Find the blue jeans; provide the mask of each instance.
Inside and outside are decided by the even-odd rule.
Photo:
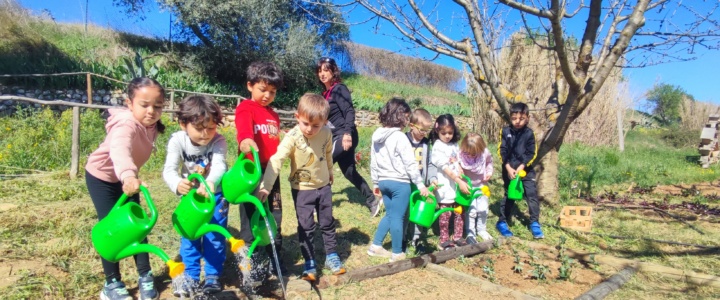
[[[180,254],[185,265],[185,275],[197,281],[200,279],[201,267],[200,262],[201,258],[205,260],[205,276],[221,276],[223,269],[223,265],[226,257],[225,250],[225,245],[226,241],[224,236],[216,232],[211,232],[206,234],[197,240],[191,241],[185,238],[181,238],[180,249]],[[213,216],[210,221],[211,224],[217,224],[227,228],[228,208],[228,203],[220,193],[215,195],[216,203]]]
[[[386,209],[386,213],[380,222],[374,237],[373,244],[381,246],[384,239],[388,232],[390,233],[392,245],[392,253],[398,254],[402,252],[403,230],[403,220],[409,204],[409,198],[411,189],[409,183],[387,180],[383,180],[378,183]]]

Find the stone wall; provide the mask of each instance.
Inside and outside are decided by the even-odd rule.
[[[28,89],[16,86],[6,86],[0,85],[0,95],[7,96],[18,96],[43,100],[62,100],[70,102],[83,103],[87,103],[87,94],[86,90],[74,89],[50,89],[46,90],[34,89]],[[114,91],[102,89],[97,90],[93,90],[92,97],[92,103],[100,105],[122,105],[126,96],[122,91],[118,90]],[[17,106],[24,108],[34,107],[40,108],[41,104],[30,103],[22,101],[16,101],[6,100],[0,102],[0,113],[8,114],[15,111]],[[53,105],[49,107],[54,110],[64,110],[70,107],[59,105]]]

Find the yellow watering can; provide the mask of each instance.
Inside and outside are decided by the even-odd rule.
[[[128,195],[123,194],[105,218],[101,220],[92,228],[91,239],[94,247],[101,257],[112,262],[117,262],[124,258],[141,253],[153,253],[161,258],[169,268],[169,274],[172,279],[182,273],[185,267],[183,263],[172,261],[164,251],[157,246],[141,243],[154,227],[158,217],[157,211],[147,189],[143,186],[139,186],[150,211],[150,218],[138,203],[127,201]]]
[[[462,206],[457,206],[454,208],[450,207],[441,209],[436,212],[437,201],[434,195],[429,195],[426,197],[421,196],[419,191],[413,191],[410,196],[409,219],[412,222],[424,227],[429,228],[442,213],[449,211],[454,211],[460,215],[462,212]],[[434,189],[434,185],[428,188],[431,193]]]
[[[212,218],[216,204],[214,196],[206,197],[197,193],[197,189],[192,189],[186,195],[182,196],[179,204],[172,215],[172,220],[175,230],[183,237],[189,240],[196,240],[210,232],[216,232],[224,236],[230,244],[231,251],[236,254],[244,244],[244,240],[234,239],[227,229],[217,224],[211,224],[209,223]],[[188,181],[197,180],[204,185],[209,194],[211,190],[204,178],[199,173],[194,173],[187,177]]]
[[[490,192],[489,188],[485,185],[481,187],[472,187],[472,182],[470,178],[466,175],[462,175],[462,178],[466,180],[467,184],[471,187],[468,194],[463,194],[459,187],[456,183],[456,196],[455,200],[457,204],[468,207],[471,204],[473,200],[481,196],[481,193],[490,198]]]

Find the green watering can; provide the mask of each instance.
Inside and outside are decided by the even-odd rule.
[[[435,210],[437,203],[436,199],[434,195],[428,195],[426,198],[420,195],[419,191],[414,191],[410,196],[409,220],[414,223],[427,228],[431,227],[435,220],[443,213],[449,211],[454,211],[460,215],[462,212],[462,206],[451,207],[438,210],[437,213]],[[428,189],[432,192],[434,189],[433,185]]]
[[[484,194],[485,196],[490,197],[490,191],[488,187],[484,185],[482,187],[478,187],[470,188],[469,194],[464,194],[459,188],[458,184],[456,184],[456,196],[455,200],[457,204],[464,206],[469,206],[475,198],[480,197],[480,193]],[[472,186],[471,180],[467,175],[462,175],[462,178],[465,179],[468,185]]]
[[[222,181],[222,188],[224,196],[229,203],[235,204],[239,203],[238,198],[244,194],[252,193],[258,185],[261,179],[262,173],[259,157],[256,150],[252,149],[254,161],[245,158],[245,153],[242,153],[233,167],[224,174]]]
[[[268,201],[264,201],[263,209],[258,209],[252,216],[250,222],[251,226],[251,230],[255,239],[251,245],[248,252],[248,256],[251,256],[257,246],[266,246],[273,242],[273,237],[277,236],[277,225],[275,219],[270,213]],[[268,228],[268,223],[270,227],[270,231]],[[267,220],[267,225],[264,221]]]
[[[214,213],[216,202],[214,196],[206,197],[197,193],[197,189],[192,189],[186,195],[182,196],[179,204],[172,215],[172,220],[175,230],[183,237],[189,240],[196,240],[210,232],[216,232],[224,236],[230,244],[232,253],[237,253],[244,244],[244,240],[234,239],[227,229],[219,225],[209,223]],[[198,172],[190,175],[187,179],[191,181],[196,180],[203,184],[208,192],[211,190],[204,178]]]
[[[105,218],[101,220],[92,228],[91,239],[94,247],[101,257],[112,262],[117,262],[124,258],[141,253],[153,253],[161,258],[169,268],[169,274],[172,279],[184,272],[185,267],[183,263],[172,261],[163,250],[154,245],[140,243],[150,232],[156,223],[158,216],[157,211],[147,189],[143,186],[139,186],[149,208],[151,216],[149,217],[138,203],[127,201],[128,195],[123,194]]]
[[[521,178],[526,177],[526,173],[523,169],[517,173],[515,179],[511,180],[508,186],[507,198],[515,201],[519,201],[523,199],[524,189]]]

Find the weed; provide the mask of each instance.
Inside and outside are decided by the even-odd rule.
[[[599,264],[596,260],[595,254],[591,254],[590,257],[589,263],[592,267],[593,270],[597,272],[598,270],[599,272]]]
[[[520,275],[523,271],[523,264],[521,256],[520,256],[518,251],[513,248],[513,250],[512,248],[514,258],[513,260],[515,264],[513,267],[513,271],[516,273],[520,273]]]
[[[531,271],[531,277],[535,278],[535,279],[543,281],[547,279],[547,275],[551,272],[550,271],[548,266],[543,264],[536,263],[531,265],[533,268]]]

